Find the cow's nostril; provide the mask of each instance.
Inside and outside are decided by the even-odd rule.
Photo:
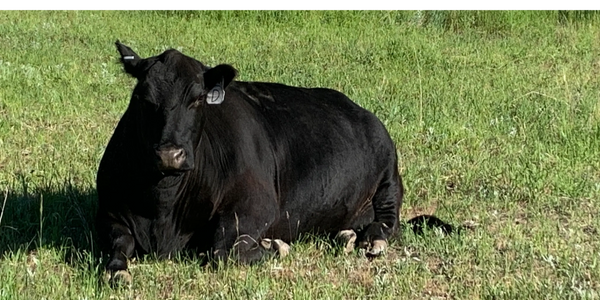
[[[186,154],[183,148],[168,148],[166,149],[157,150],[156,153],[159,159],[159,168],[165,170],[176,170],[181,168],[186,158]]]
[[[178,149],[174,150],[172,155],[175,160],[179,160],[185,158],[185,153],[183,149]]]

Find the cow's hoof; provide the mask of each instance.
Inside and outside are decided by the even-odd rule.
[[[382,255],[385,251],[387,246],[387,242],[384,240],[379,240],[374,240],[371,245],[370,249],[367,250],[366,255],[368,257],[376,257]]]
[[[261,239],[260,244],[263,248],[267,250],[271,250],[272,248],[272,240],[268,238],[263,238],[265,239]]]
[[[131,286],[132,282],[132,275],[126,270],[108,271],[107,269],[106,274],[106,278],[111,287],[115,288],[118,287],[127,286]]]
[[[265,238],[261,240],[260,244],[264,249],[269,250],[274,250],[280,257],[284,257],[288,255],[290,250],[290,248],[289,244],[288,244],[283,241],[279,239],[271,239]]]
[[[279,239],[276,239],[272,241],[274,250],[276,250],[280,257],[284,257],[288,255],[290,250],[290,248],[289,244],[288,244],[283,241]]]
[[[356,241],[357,235],[353,230],[349,229],[350,230],[343,230],[338,233],[335,238],[340,244],[344,245],[344,254],[347,254],[353,251],[355,247],[355,243]]]

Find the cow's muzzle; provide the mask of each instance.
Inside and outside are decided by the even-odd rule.
[[[159,170],[164,171],[183,171],[185,168],[184,164],[187,156],[186,152],[183,148],[175,147],[169,147],[156,150],[157,163]]]

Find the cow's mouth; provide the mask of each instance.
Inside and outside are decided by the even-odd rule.
[[[160,171],[162,177],[178,177],[184,174],[187,171],[176,170],[172,170],[170,171]]]
[[[165,175],[179,175],[188,171],[192,170],[193,168],[185,166],[181,166],[177,168],[174,168],[169,166],[165,166],[161,161],[157,161],[157,167],[160,172]]]

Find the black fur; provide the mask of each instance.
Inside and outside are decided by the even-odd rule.
[[[129,48],[117,42],[125,71],[138,80],[128,107],[108,144],[98,170],[97,185],[99,200],[97,228],[110,256],[107,268],[111,271],[127,269],[127,259],[136,253],[156,253],[163,257],[184,249],[215,253],[216,258],[234,257],[241,262],[253,262],[261,259],[264,250],[256,244],[262,238],[277,238],[290,243],[306,232],[331,234],[346,229],[354,229],[364,241],[387,239],[397,230],[403,192],[395,147],[382,123],[371,113],[360,107],[338,91],[322,88],[299,88],[273,83],[233,81],[237,70],[226,64],[211,69],[175,50],[168,50],[158,56],[142,59]],[[207,92],[222,82],[226,93],[224,103],[211,105],[206,103]],[[179,163],[166,169],[159,154],[180,149]]]

